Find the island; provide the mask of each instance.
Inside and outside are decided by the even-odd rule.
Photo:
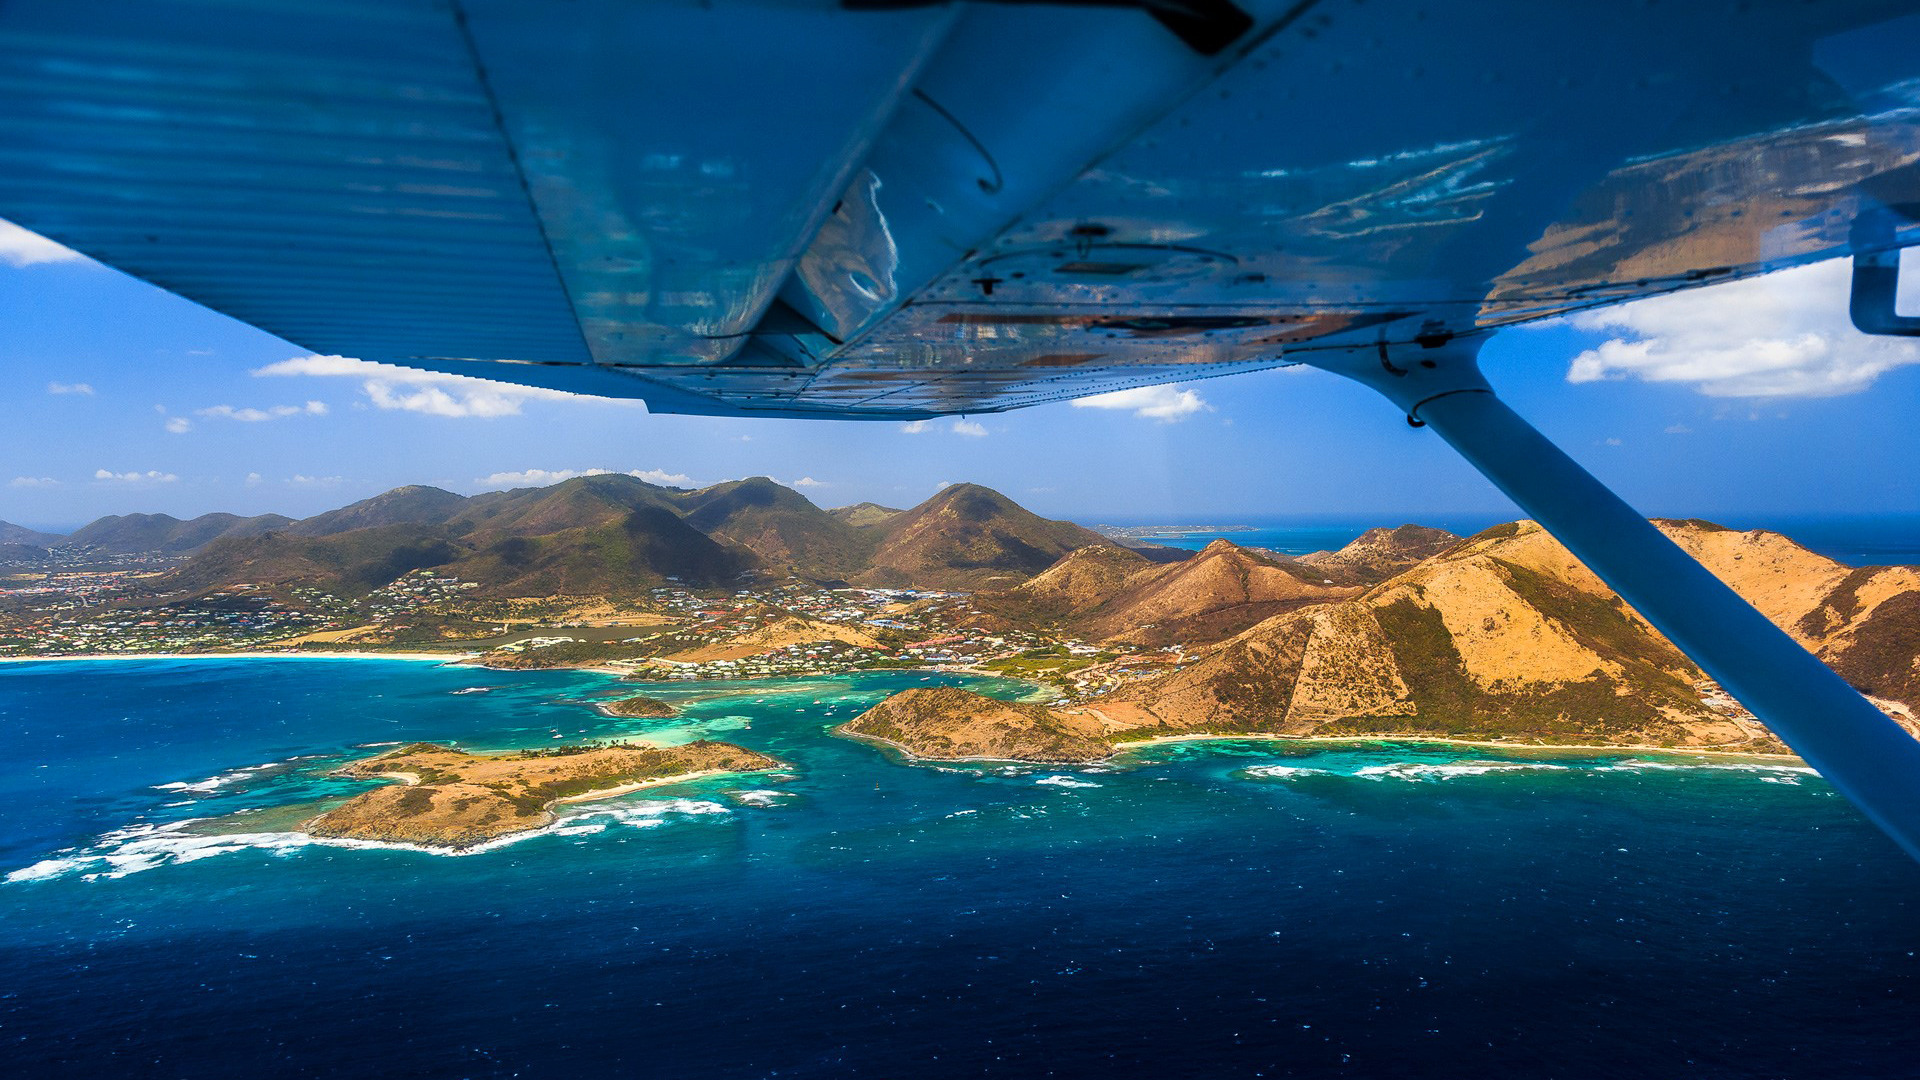
[[[414,743],[341,767],[336,776],[399,781],[363,794],[304,823],[302,831],[316,837],[382,841],[456,850],[466,849],[503,836],[545,827],[555,819],[551,808],[558,803],[611,797],[647,786],[722,773],[760,771],[785,767],[778,760],[725,742],[701,741],[675,747],[633,742],[478,754],[432,743]]]
[[[1003,701],[953,687],[912,688],[889,697],[835,730],[834,734],[877,741],[897,747],[918,758],[945,760],[1003,760],[1080,765],[1108,758],[1116,750],[1102,735],[1102,726],[1094,717],[1032,704]]]
[[[608,715],[625,718],[669,718],[679,715],[679,709],[667,701],[644,695],[635,695],[597,703],[599,708]]]

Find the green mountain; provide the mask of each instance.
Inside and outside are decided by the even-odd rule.
[[[343,507],[295,522],[285,531],[298,536],[328,536],[365,528],[405,524],[429,525],[446,523],[469,502],[467,498],[452,492],[428,486],[410,484]]]
[[[437,565],[437,569],[480,584],[484,593],[506,596],[629,596],[647,588],[672,583],[706,587],[729,585],[759,565],[759,559],[746,549],[722,543],[693,528],[666,507],[646,506],[601,524],[532,536],[511,536],[496,540],[467,557]]]
[[[704,587],[732,585],[747,571],[880,585],[968,588],[1019,584],[1082,544],[1105,544],[1098,535],[1071,523],[1044,520],[997,493],[974,484],[949,487],[919,506],[868,525],[823,510],[798,493],[761,476],[691,491],[660,487],[623,474],[577,477],[548,487],[488,493],[470,498],[428,487],[402,488],[326,513],[258,535],[237,532],[208,545],[176,574],[173,588],[206,588],[235,583],[304,583],[360,595],[412,569],[435,569],[478,584],[480,595],[621,595],[673,581]]]
[[[865,570],[881,537],[874,529],[863,529],[818,507],[802,495],[763,476],[717,485],[679,497],[688,525],[706,534],[738,544],[759,556],[772,569],[787,569],[804,576],[826,579],[847,579]]]
[[[42,548],[49,548],[63,541],[65,537],[58,534],[41,532],[0,520],[0,545],[15,545]]]
[[[134,514],[103,517],[59,540],[57,547],[76,550],[84,549],[104,554],[127,554],[151,552],[181,554],[192,552],[218,539],[260,535],[293,524],[293,519],[275,514],[244,517],[223,513],[211,513],[184,521],[165,514]]]

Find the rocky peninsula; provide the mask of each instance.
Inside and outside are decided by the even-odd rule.
[[[913,688],[891,696],[835,730],[836,734],[879,741],[902,748],[916,757],[945,760],[986,759],[1068,764],[1098,761],[1110,756],[1115,748],[1101,736],[1103,727],[1094,717],[1037,705],[1002,701],[955,687]]]
[[[302,830],[313,836],[394,842],[458,850],[552,823],[555,803],[608,797],[650,785],[716,773],[757,771],[784,767],[778,760],[725,742],[701,741],[675,747],[633,743],[479,754],[430,743],[414,743],[341,767],[336,776],[400,781],[365,793],[304,823]]]

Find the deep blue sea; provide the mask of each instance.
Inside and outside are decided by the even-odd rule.
[[[616,686],[597,674],[483,671],[395,661],[201,660],[0,664],[0,1074],[23,1077],[1194,1077],[1912,1078],[1920,1065],[1920,871],[1814,776],[1788,763],[1568,752],[1521,755],[1460,746],[1222,741],[1164,744],[1102,768],[912,765],[825,732],[886,693],[931,677],[915,674],[642,688],[686,707],[673,721],[614,721],[580,703]],[[320,800],[360,788],[322,775],[331,764],[395,740],[444,739],[475,748],[554,744],[554,736],[722,737],[782,757],[791,772],[694,782],[571,807],[547,832],[468,856],[304,842],[286,828]],[[1021,683],[971,682],[1010,697]]]
[[[1855,516],[1743,517],[1714,517],[1721,524],[1740,529],[1762,528],[1782,532],[1817,553],[1853,566],[1920,564],[1920,517],[1901,515]],[[1229,532],[1200,530],[1151,537],[1152,542],[1198,551],[1216,538],[1226,538],[1241,546],[1263,548],[1291,556],[1340,548],[1383,521],[1362,522],[1325,519],[1248,521],[1249,529]],[[1468,516],[1419,517],[1413,523],[1443,528],[1465,537],[1512,518],[1498,515]]]

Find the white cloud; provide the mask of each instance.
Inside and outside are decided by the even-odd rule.
[[[804,476],[792,482],[791,486],[797,488],[812,488],[830,486],[827,482],[820,481],[810,476]]]
[[[322,401],[310,400],[301,405],[279,405],[266,408],[238,407],[222,404],[196,410],[198,415],[203,417],[230,419],[243,422],[260,422],[302,415],[322,416],[329,412],[328,406]]]
[[[296,474],[289,478],[288,483],[295,486],[320,486],[329,487],[337,485],[343,481],[343,476],[329,476],[319,477]]]
[[[984,437],[989,434],[988,430],[980,423],[963,418],[954,418],[948,430],[953,433],[971,437]],[[901,429],[906,434],[919,434],[937,430],[934,425],[938,422],[932,419],[922,419],[902,424]]]
[[[74,395],[93,396],[96,390],[88,383],[61,383],[56,381],[47,383],[47,393],[53,395]]]
[[[183,417],[173,417],[165,421],[164,427],[167,432],[175,434],[183,434],[192,430],[193,426],[191,421]]]
[[[1680,435],[1693,433],[1693,429],[1685,424],[1674,424],[1664,428],[1664,433],[1672,435]]]
[[[450,417],[495,417],[519,414],[525,400],[597,400],[553,390],[499,383],[472,377],[415,370],[335,355],[308,355],[284,360],[253,370],[252,374],[265,377],[290,376],[347,377],[362,379],[362,390],[376,408]]]
[[[56,479],[49,477],[17,476],[11,480],[9,486],[19,488],[43,488],[57,486],[61,483]]]
[[[510,472],[497,472],[474,482],[493,488],[544,487],[577,477],[614,474],[615,470],[601,468],[550,470],[536,468]],[[685,474],[671,473],[658,469],[648,470],[628,470],[624,474],[656,485],[682,487],[693,486],[693,481]]]
[[[98,469],[93,478],[98,481],[129,483],[172,483],[179,479],[176,474],[162,472],[155,470],[149,470],[145,472],[135,471],[117,473],[104,469]]]
[[[0,221],[0,261],[16,267],[24,267],[37,264],[76,261],[83,261],[85,257],[74,251],[9,222]]]
[[[245,478],[245,485],[251,487],[257,486],[264,481],[261,473],[255,472],[249,472]]]
[[[691,478],[685,474],[671,473],[657,469],[652,470],[630,470],[627,474],[653,484],[664,486],[686,487],[696,486]]]
[[[1662,296],[1574,315],[1568,321],[1579,330],[1618,334],[1573,358],[1566,379],[1575,383],[1627,378],[1691,384],[1698,392],[1715,397],[1830,397],[1861,392],[1888,370],[1920,362],[1920,340],[1867,336],[1852,327],[1848,314],[1850,261],[1832,260],[1765,276]]]
[[[1076,407],[1131,411],[1137,416],[1154,419],[1164,422],[1173,422],[1212,408],[1196,391],[1168,385],[1119,390],[1075,400],[1071,404]]]

